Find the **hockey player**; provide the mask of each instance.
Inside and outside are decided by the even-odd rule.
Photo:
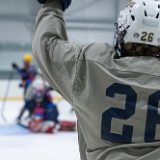
[[[20,86],[20,87],[24,87],[26,91],[26,88],[32,81],[33,80],[36,73],[36,70],[34,65],[32,64],[33,58],[31,54],[26,54],[23,58],[23,60],[24,64],[22,68],[21,68],[15,63],[12,64],[12,66],[16,71],[17,69],[17,71],[20,75],[22,80]]]
[[[58,118],[59,113],[57,109],[57,105],[54,103],[50,92],[52,89],[47,85],[46,84],[44,80],[40,75],[36,75],[35,79],[34,80],[31,85],[27,88],[26,95],[26,99],[31,102],[32,102],[33,106],[32,111],[33,111],[30,122],[29,123],[29,129],[35,132],[39,132],[52,133],[59,131],[71,131],[75,130],[76,124],[74,121],[70,121],[64,120],[59,121]]]
[[[67,0],[47,0],[37,15],[35,33],[33,40],[33,50],[40,68],[45,78],[53,89],[59,93],[73,106],[77,116],[79,125],[80,148],[82,160],[160,160],[160,111],[159,107],[160,93],[160,63],[159,59],[160,55],[160,5],[158,1],[150,0],[134,0],[129,3],[124,10],[120,12],[116,28],[115,44],[114,48],[110,45],[106,43],[95,43],[85,46],[75,44],[68,41],[63,13],[68,6]]]
[[[31,94],[32,96],[29,101],[33,101],[33,115],[29,124],[29,129],[36,132],[40,132],[53,133],[55,127],[59,126],[58,116],[59,114],[57,107],[53,102],[50,92],[51,88],[46,85],[44,80],[43,79],[40,75],[37,75],[32,83],[28,88],[26,92],[30,92],[25,94]]]
[[[23,58],[23,62],[24,64],[22,68],[21,68],[15,63],[12,64],[12,67],[20,74],[21,78],[21,82],[19,86],[24,88],[24,96],[25,98],[25,93],[27,88],[31,83],[33,81],[34,77],[35,76],[37,72],[35,67],[32,63],[33,60],[33,56],[30,54],[26,54]],[[31,102],[26,100],[27,99],[24,99],[25,103],[18,116],[17,120],[20,121],[23,114],[24,114],[25,110],[28,110],[30,113],[31,114],[32,103]]]

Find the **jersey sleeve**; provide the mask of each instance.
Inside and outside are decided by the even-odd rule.
[[[90,69],[84,69],[89,66],[87,61],[91,61],[91,63],[95,63],[102,64],[106,65],[107,54],[106,53],[108,45],[104,43],[94,43],[86,46],[78,45],[74,43],[68,41],[65,25],[65,21],[64,21],[61,1],[57,0],[48,0],[46,4],[41,8],[37,16],[34,36],[32,46],[35,56],[41,71],[42,71],[44,77],[52,88],[63,96],[69,103],[73,103],[73,94],[76,88],[75,85],[79,84],[75,82],[79,79],[76,77],[82,77],[78,80],[85,79],[85,72]],[[88,80],[86,83],[87,84]]]
[[[76,64],[78,60],[78,56],[81,49],[81,46],[77,46],[77,45],[69,42],[68,40],[66,31],[65,26],[65,22],[63,18],[63,14],[61,1],[55,0],[56,1],[51,0],[53,1],[47,1],[47,2],[40,10],[37,16],[34,36],[32,45],[33,51],[34,53],[39,66],[45,78],[52,88],[59,93],[67,100],[71,102],[73,90],[75,75],[76,77]]]

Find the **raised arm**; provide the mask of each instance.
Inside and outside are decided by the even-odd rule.
[[[81,50],[81,46],[78,46],[68,41],[67,35],[65,27],[65,22],[63,18],[63,6],[62,1],[58,0],[48,0],[39,11],[36,21],[35,32],[33,40],[33,50],[38,63],[41,70],[45,78],[53,89],[60,93],[60,94],[70,102],[71,102],[73,90],[75,75],[76,77],[76,64],[78,60],[78,54],[79,56]]]

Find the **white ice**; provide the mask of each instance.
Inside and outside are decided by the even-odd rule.
[[[0,160],[79,160],[78,139],[77,133],[76,131],[70,132],[59,132],[52,134],[32,133],[27,130],[16,125],[15,121],[18,114],[20,110],[23,105],[23,101],[7,101],[5,104],[4,115],[8,122],[4,122],[1,117],[0,120]],[[59,119],[62,120],[76,120],[76,116],[75,116],[74,112],[71,112],[71,107],[66,101],[62,100],[63,101],[57,102],[57,103],[60,114]],[[0,108],[2,105],[2,101],[0,101]]]

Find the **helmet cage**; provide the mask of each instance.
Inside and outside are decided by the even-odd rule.
[[[124,27],[123,25],[119,27],[118,28],[118,23],[115,23],[115,29],[114,40],[113,45],[119,57],[121,57],[123,52],[122,53],[123,47],[122,48],[124,41],[124,36],[126,35],[127,31]],[[124,29],[120,31],[120,28],[122,28]]]

